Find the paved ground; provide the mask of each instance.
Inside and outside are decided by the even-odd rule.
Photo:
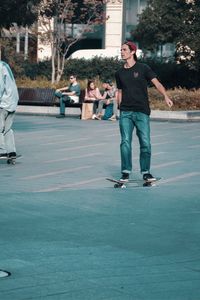
[[[0,188],[0,269],[11,271],[11,277],[0,278],[0,299],[5,300],[43,299],[52,300],[128,300],[200,300],[200,190],[199,186],[200,166],[200,123],[152,122],[152,173],[163,178],[158,187],[150,188],[132,187],[125,189],[113,189],[112,184],[106,181],[105,177],[119,177],[120,173],[119,141],[118,124],[106,121],[81,121],[75,118],[58,119],[51,117],[17,115],[15,121],[16,144],[23,157],[15,166],[7,165],[4,161],[0,162],[1,175]],[[138,153],[138,142],[134,137],[134,178],[139,178]]]

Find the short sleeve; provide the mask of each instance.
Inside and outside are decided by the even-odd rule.
[[[149,81],[150,81],[158,76],[156,74],[151,68],[151,67],[145,64],[144,66],[145,68],[145,78]]]
[[[121,82],[118,72],[116,72],[115,75],[115,77],[117,89],[120,89],[121,91],[122,87]]]

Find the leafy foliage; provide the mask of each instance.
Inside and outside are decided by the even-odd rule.
[[[63,78],[65,80],[73,73],[77,74],[79,80],[86,80],[90,78],[95,78],[101,81],[105,79],[115,79],[115,73],[122,65],[124,63],[116,58],[107,58],[95,57],[89,60],[83,59],[71,59],[67,60],[64,71]],[[191,89],[194,88],[200,88],[200,72],[194,69],[190,69],[185,65],[179,65],[174,62],[168,63],[163,63],[157,62],[153,60],[143,61],[152,67],[155,72],[160,80],[167,89],[172,88],[179,87]],[[45,78],[49,81],[49,85],[51,85],[51,62],[47,61],[36,63],[32,63],[28,61],[20,60],[22,61],[17,60],[15,64],[12,61],[12,68],[17,78],[23,77],[27,77],[33,80],[39,77]]]
[[[48,0],[40,7],[40,15],[39,22],[41,30],[40,40],[43,42],[47,41],[51,44],[52,68],[52,83],[59,82],[64,71],[66,57],[70,48],[78,41],[85,38],[87,33],[95,30],[95,25],[102,24],[104,23],[106,19],[104,11],[104,1],[100,0],[86,0],[78,2],[74,0]],[[53,20],[53,26],[52,23],[52,17],[54,17]]]
[[[42,1],[40,0],[1,0],[0,11],[0,28],[9,28],[14,22],[18,25],[23,25],[21,26],[29,25],[29,26],[33,24],[37,18],[38,11],[37,10],[38,4]]]
[[[133,38],[139,42],[141,46],[147,49],[156,49],[158,45],[162,45],[166,43],[175,43],[177,48],[176,59],[180,62],[184,61],[189,62],[190,67],[200,68],[200,45],[199,41],[200,37],[200,0],[170,0],[166,1],[160,0],[148,0],[146,10],[145,8],[139,17],[139,23],[135,31],[132,32]]]
[[[167,110],[171,110],[175,111],[180,110],[200,110],[200,89],[194,90],[189,90],[181,88],[176,88],[172,90],[167,91],[173,101],[174,104],[172,108],[168,108],[163,100],[163,98],[158,92],[155,88],[150,88],[149,91],[149,95],[150,105],[151,109]]]

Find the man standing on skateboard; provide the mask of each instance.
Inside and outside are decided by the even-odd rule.
[[[150,172],[151,154],[150,129],[150,111],[147,87],[149,81],[151,81],[156,88],[164,97],[166,103],[170,108],[174,104],[168,96],[164,87],[158,80],[155,74],[148,65],[137,62],[136,52],[137,48],[133,42],[128,41],[123,44],[121,48],[121,57],[125,62],[124,66],[117,71],[115,76],[118,90],[118,101],[120,112],[120,119],[119,123],[121,136],[121,142],[120,146],[121,154],[121,171],[122,175],[120,180],[126,183],[129,179],[129,175],[132,170],[132,136],[134,128],[136,128],[136,133],[138,137],[140,145],[140,168],[143,175],[143,179],[150,182],[156,180]]]
[[[16,152],[14,136],[12,128],[13,121],[15,113],[19,98],[18,92],[14,77],[10,68],[8,64],[0,60],[0,158],[16,158]]]

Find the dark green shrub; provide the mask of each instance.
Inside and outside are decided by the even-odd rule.
[[[111,58],[95,57],[89,60],[83,59],[67,59],[62,81],[67,79],[71,73],[76,73],[79,79],[84,80],[90,78],[96,78],[101,81],[109,78],[114,79],[116,71],[122,66],[123,62],[115,57]],[[179,65],[174,62],[165,63],[152,60],[147,60],[142,62],[144,62],[151,66],[151,67],[155,72],[160,80],[166,88],[172,88],[179,87],[191,89],[192,88],[200,88],[200,70],[198,71],[189,69],[186,65]],[[15,76],[19,78],[24,76],[32,79],[33,80],[39,77],[44,77],[51,81],[51,61],[47,61],[36,63],[31,63],[28,61],[18,63],[18,69],[16,69]]]

